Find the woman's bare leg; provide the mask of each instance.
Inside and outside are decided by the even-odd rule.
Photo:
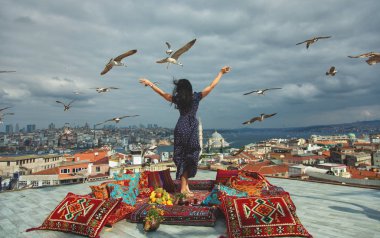
[[[188,191],[188,173],[187,171],[183,171],[185,172],[181,175],[180,179],[181,177],[181,188],[180,192],[183,193],[187,193]]]

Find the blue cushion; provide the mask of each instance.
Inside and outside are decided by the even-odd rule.
[[[113,198],[122,198],[122,201],[128,204],[133,206],[136,202],[136,198],[139,193],[138,185],[139,183],[140,173],[136,173],[132,174],[123,174],[120,178],[118,175],[114,174],[115,180],[119,181],[123,180],[129,186],[125,186],[118,184],[114,184],[110,183],[106,185],[108,186],[110,192],[110,196]]]
[[[208,205],[206,206],[213,205],[217,205],[221,204],[221,202],[218,198],[218,192],[221,191],[225,192],[227,195],[241,197],[248,197],[248,194],[245,192],[240,191],[230,187],[219,184],[221,185],[215,185],[213,189],[207,197],[202,201],[202,205]]]

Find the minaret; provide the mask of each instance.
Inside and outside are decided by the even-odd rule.
[[[200,117],[198,118],[199,124],[198,128],[199,134],[199,139],[200,149],[201,147],[200,155],[202,154],[203,150],[203,130],[202,123]]]

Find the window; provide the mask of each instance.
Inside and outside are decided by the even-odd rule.
[[[96,172],[100,172],[100,167],[98,165],[96,168]]]
[[[10,161],[7,161],[7,166],[10,166]]]
[[[42,180],[42,186],[50,185],[50,180]]]
[[[19,161],[16,161],[16,165],[19,165]]]
[[[38,187],[39,183],[39,181],[31,181],[32,186],[34,187]]]
[[[70,173],[70,169],[61,169],[61,174],[66,174]]]

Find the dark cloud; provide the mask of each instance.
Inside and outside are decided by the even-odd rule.
[[[138,2],[121,0],[110,3],[99,1],[8,1],[3,2],[0,11],[0,53],[0,68],[16,70],[14,74],[0,75],[0,105],[14,105],[15,116],[11,120],[20,124],[35,123],[44,128],[51,122],[79,124],[84,122],[97,123],[115,116],[127,113],[140,114],[138,118],[120,122],[120,126],[143,123],[156,123],[163,126],[174,127],[179,113],[171,105],[137,82],[140,77],[146,77],[159,82],[162,89],[171,93],[173,78],[190,78],[196,91],[200,91],[210,83],[222,66],[232,65],[232,72],[224,76],[219,85],[201,104],[198,115],[202,118],[204,128],[231,128],[242,127],[241,122],[261,113],[279,113],[274,117],[254,127],[267,127],[299,126],[380,118],[378,99],[380,67],[376,65],[369,66],[363,59],[351,59],[346,56],[380,50],[378,44],[380,19],[377,15],[380,3],[374,0],[350,1],[247,1],[238,3],[231,1],[197,1],[185,2],[164,0],[159,2],[151,1]],[[176,49],[196,37],[197,41],[190,51],[181,56],[184,67],[172,65],[167,70],[165,65],[155,64],[156,60],[165,57],[166,40]],[[137,53],[125,60],[128,67],[116,67],[102,77],[100,73],[109,59],[131,49],[138,49]],[[283,87],[264,96],[243,96],[246,91],[269,87]],[[308,49],[295,43],[320,35],[332,35],[330,39],[320,40]],[[68,101],[78,99],[68,113],[64,111],[54,100]],[[111,86],[121,88],[105,94],[98,94],[93,88]],[[334,65],[339,72],[333,77],[327,77],[324,72]],[[81,95],[75,95],[72,91],[82,91]]]

